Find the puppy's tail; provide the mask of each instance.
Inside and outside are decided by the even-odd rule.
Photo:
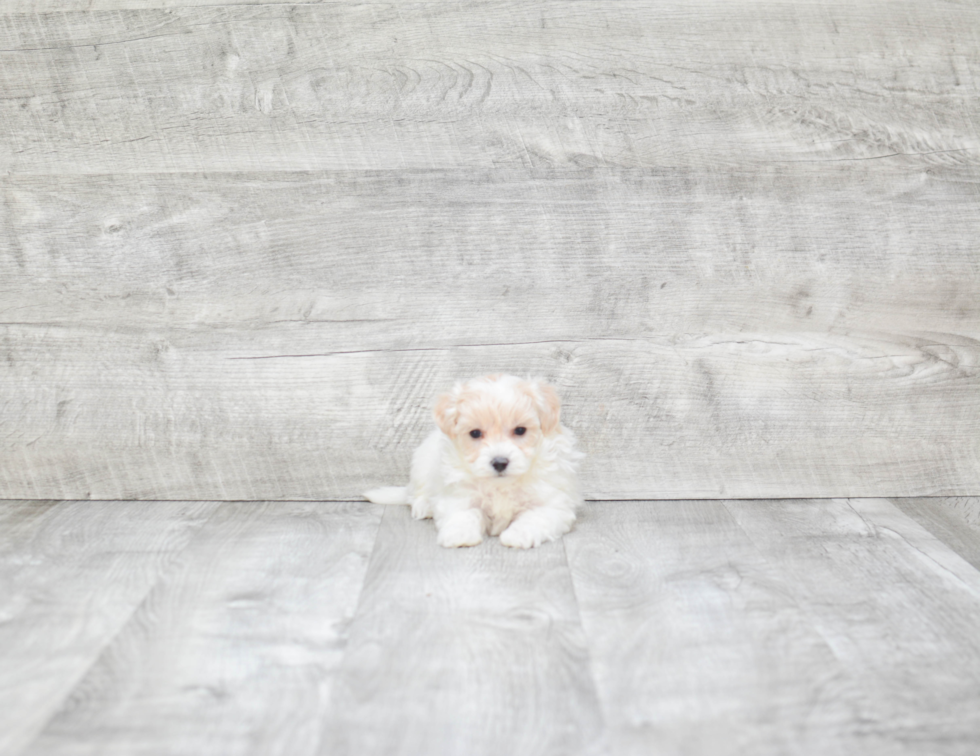
[[[376,504],[387,505],[405,505],[409,503],[407,487],[379,487],[366,492],[362,495],[371,502]]]

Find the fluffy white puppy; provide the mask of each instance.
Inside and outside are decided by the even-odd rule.
[[[451,392],[439,396],[434,411],[437,427],[413,454],[409,487],[382,487],[365,492],[364,497],[377,504],[410,504],[414,518],[434,518],[438,533],[437,542],[444,547],[474,546],[488,533],[497,537],[508,547],[530,548],[561,537],[572,528],[581,499],[576,472],[583,454],[575,449],[575,435],[560,423],[560,400],[554,389],[542,380],[497,374],[457,383]]]

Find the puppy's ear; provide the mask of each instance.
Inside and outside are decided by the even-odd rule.
[[[534,379],[530,381],[531,394],[534,400],[541,427],[542,433],[546,436],[554,432],[559,427],[561,402],[557,393],[554,388],[542,379]]]
[[[455,432],[455,428],[459,413],[457,404],[458,400],[458,391],[454,390],[453,392],[445,393],[438,397],[434,409],[434,416],[437,424],[441,431],[448,436],[453,436]]]

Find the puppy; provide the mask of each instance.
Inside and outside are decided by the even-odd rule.
[[[377,504],[411,504],[413,518],[435,518],[438,545],[449,548],[478,545],[488,532],[510,548],[530,548],[561,537],[572,528],[581,499],[576,473],[579,461],[585,455],[575,449],[575,436],[560,423],[560,399],[553,388],[540,379],[524,380],[514,376],[497,374],[457,383],[451,391],[439,397],[433,410],[437,426],[413,454],[409,487],[382,487],[365,492],[364,497]]]

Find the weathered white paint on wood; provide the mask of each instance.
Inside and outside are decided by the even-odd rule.
[[[248,330],[179,329],[149,333],[8,325],[9,360],[5,370],[12,431],[0,466],[3,491],[54,492],[67,497],[178,498],[207,492],[225,499],[354,498],[369,486],[406,480],[411,450],[431,428],[431,399],[457,376],[496,370],[545,374],[565,398],[565,417],[589,455],[582,470],[586,492],[594,498],[775,495],[783,491],[878,495],[916,491],[941,494],[965,493],[975,485],[978,469],[977,348],[971,339],[939,348],[932,339],[882,336],[874,339],[807,334],[781,336],[740,334],[662,339],[628,339],[367,350],[333,344],[300,325]]]
[[[968,4],[869,3],[833,4],[595,2],[248,5],[133,10],[105,0],[80,13],[0,14],[0,455],[0,497],[348,498],[370,485],[402,480],[412,448],[425,433],[432,396],[454,379],[498,369],[545,373],[566,393],[568,419],[589,449],[586,488],[596,498],[641,497],[976,494],[980,485],[980,406],[976,358],[980,333],[980,226],[975,81],[980,80],[980,9]]]
[[[965,182],[909,175],[876,165],[823,170],[791,166],[761,175],[495,171],[484,174],[250,174],[246,176],[16,177],[6,183],[0,264],[0,374],[9,429],[0,464],[0,495],[120,498],[351,498],[370,485],[404,479],[412,449],[428,431],[432,398],[457,378],[497,370],[543,373],[560,384],[568,419],[587,448],[586,489],[596,498],[721,496],[965,494],[980,485],[978,343],[980,319],[980,223],[975,190]],[[942,254],[933,242],[942,227]]]
[[[202,6],[267,5],[296,5],[296,1],[283,0],[68,0],[5,0],[4,9],[5,13],[41,13],[48,12],[130,10],[176,8]],[[338,0],[304,0],[303,5],[334,2]],[[361,2],[376,2],[387,5],[391,0],[357,0]]]
[[[16,754],[36,737],[50,717],[62,706],[106,646],[126,626],[158,578],[179,567],[182,552],[215,509],[216,503],[156,502],[152,505],[117,502],[80,502],[70,503],[1,501],[0,506],[0,754]]]
[[[231,754],[280,754],[294,756],[317,753],[322,718],[333,706],[332,683],[346,646],[347,625],[353,617],[382,511],[376,506],[283,502],[224,503],[182,555],[180,569],[164,576],[24,754]]]
[[[334,712],[324,725],[323,754],[355,756],[437,754],[556,756],[597,753],[602,746],[602,723],[572,586],[561,542],[526,551],[506,549],[495,538],[473,549],[444,549],[436,544],[432,522],[413,521],[404,506],[387,509],[365,583],[336,692]]]
[[[500,0],[479,4],[437,3],[269,5],[10,15],[0,17],[0,121],[7,136],[0,144],[0,173],[354,169],[523,166],[756,166],[788,161],[887,160],[906,167],[976,167],[980,162],[980,144],[975,121],[980,9],[970,3],[869,2],[857,4],[715,3],[586,0],[528,3]]]
[[[364,348],[449,345],[461,343],[743,331],[880,331],[890,333],[953,333],[980,339],[980,205],[975,182],[946,171],[901,171],[878,160],[853,163],[778,165],[762,169],[526,171],[522,169],[352,172],[9,177],[0,187],[0,322],[144,326],[257,326],[272,323],[318,324]]]

